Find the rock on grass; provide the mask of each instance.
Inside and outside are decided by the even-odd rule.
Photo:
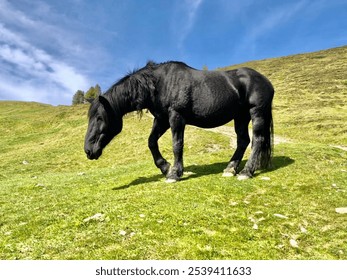
[[[290,242],[291,247],[295,248],[299,248],[298,243],[295,239],[290,239],[289,244]]]
[[[347,214],[347,207],[344,207],[340,208],[336,208],[335,211],[340,214]]]
[[[283,219],[288,219],[288,217],[284,215],[280,214],[274,214],[275,217]]]
[[[94,215],[84,219],[83,222],[88,223],[86,222],[95,221],[104,221],[105,219],[105,215],[100,213],[98,213]]]

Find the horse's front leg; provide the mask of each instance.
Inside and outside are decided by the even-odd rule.
[[[174,164],[167,175],[167,182],[174,182],[178,180],[183,174],[183,155],[184,139],[185,121],[182,116],[178,113],[176,111],[172,110],[169,115],[169,121],[172,133],[172,139],[174,158]]]
[[[153,122],[153,125],[152,130],[148,139],[148,146],[152,154],[155,165],[159,168],[164,175],[168,173],[170,168],[170,164],[165,160],[159,150],[158,141],[159,138],[166,132],[169,127],[169,122],[155,118]]]

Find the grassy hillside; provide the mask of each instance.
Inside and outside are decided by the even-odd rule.
[[[87,106],[52,106],[34,103],[0,102],[0,259],[347,259],[347,215],[336,213],[335,208],[347,207],[347,138],[346,126],[347,114],[347,47],[315,53],[247,63],[269,77],[276,89],[274,104],[275,134],[288,141],[276,145],[272,169],[256,173],[255,179],[242,182],[220,176],[231,155],[230,137],[210,131],[189,127],[186,132],[185,163],[187,173],[181,182],[167,185],[153,164],[147,145],[152,119],[145,114],[141,120],[131,114],[125,117],[123,131],[106,149],[99,161],[88,161],[83,151],[83,142],[87,124]],[[162,151],[167,158],[172,159],[170,132],[159,141]]]
[[[347,146],[347,70],[347,46],[343,47],[311,53],[258,61],[254,61],[221,69],[231,69],[245,66],[253,68],[259,71],[268,77],[275,87],[274,111],[275,117],[278,123],[276,129],[278,133],[289,138],[292,138],[300,141],[303,137],[311,140],[315,142],[340,145],[343,144]]]

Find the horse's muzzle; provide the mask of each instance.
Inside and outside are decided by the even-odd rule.
[[[100,157],[101,153],[102,152],[98,152],[94,153],[90,150],[89,149],[85,149],[85,153],[86,153],[88,159],[92,160],[96,160]]]

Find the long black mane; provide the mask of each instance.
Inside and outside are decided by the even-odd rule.
[[[149,61],[145,67],[133,70],[113,84],[103,95],[109,100],[110,105],[115,112],[119,112],[122,116],[130,109],[126,108],[130,106],[132,107],[135,106],[135,110],[137,110],[141,115],[142,113],[141,107],[145,104],[146,93],[150,93],[154,88],[154,78],[152,74],[153,67],[159,66],[155,62]],[[88,113],[88,117],[94,116],[98,110],[100,103],[97,99],[91,105]]]
[[[131,111],[135,110],[141,112],[144,107],[146,107],[146,101],[150,95],[154,93],[155,87],[155,79],[152,73],[154,67],[158,65],[153,62],[149,62],[145,67],[139,69],[135,69],[119,80],[108,89],[105,93],[109,100],[115,111],[120,112],[124,115],[124,114],[129,112],[131,107]]]
[[[113,84],[105,93],[109,100],[111,104],[117,112],[121,112],[123,115],[129,112],[129,107],[131,112],[137,110],[139,114],[142,115],[142,109],[148,107],[147,101],[152,97],[151,95],[155,94],[156,80],[153,74],[153,70],[164,65],[176,64],[181,66],[186,67],[193,69],[186,64],[182,62],[176,61],[169,61],[161,63],[156,63],[152,61],[148,61],[145,67],[133,70]]]

